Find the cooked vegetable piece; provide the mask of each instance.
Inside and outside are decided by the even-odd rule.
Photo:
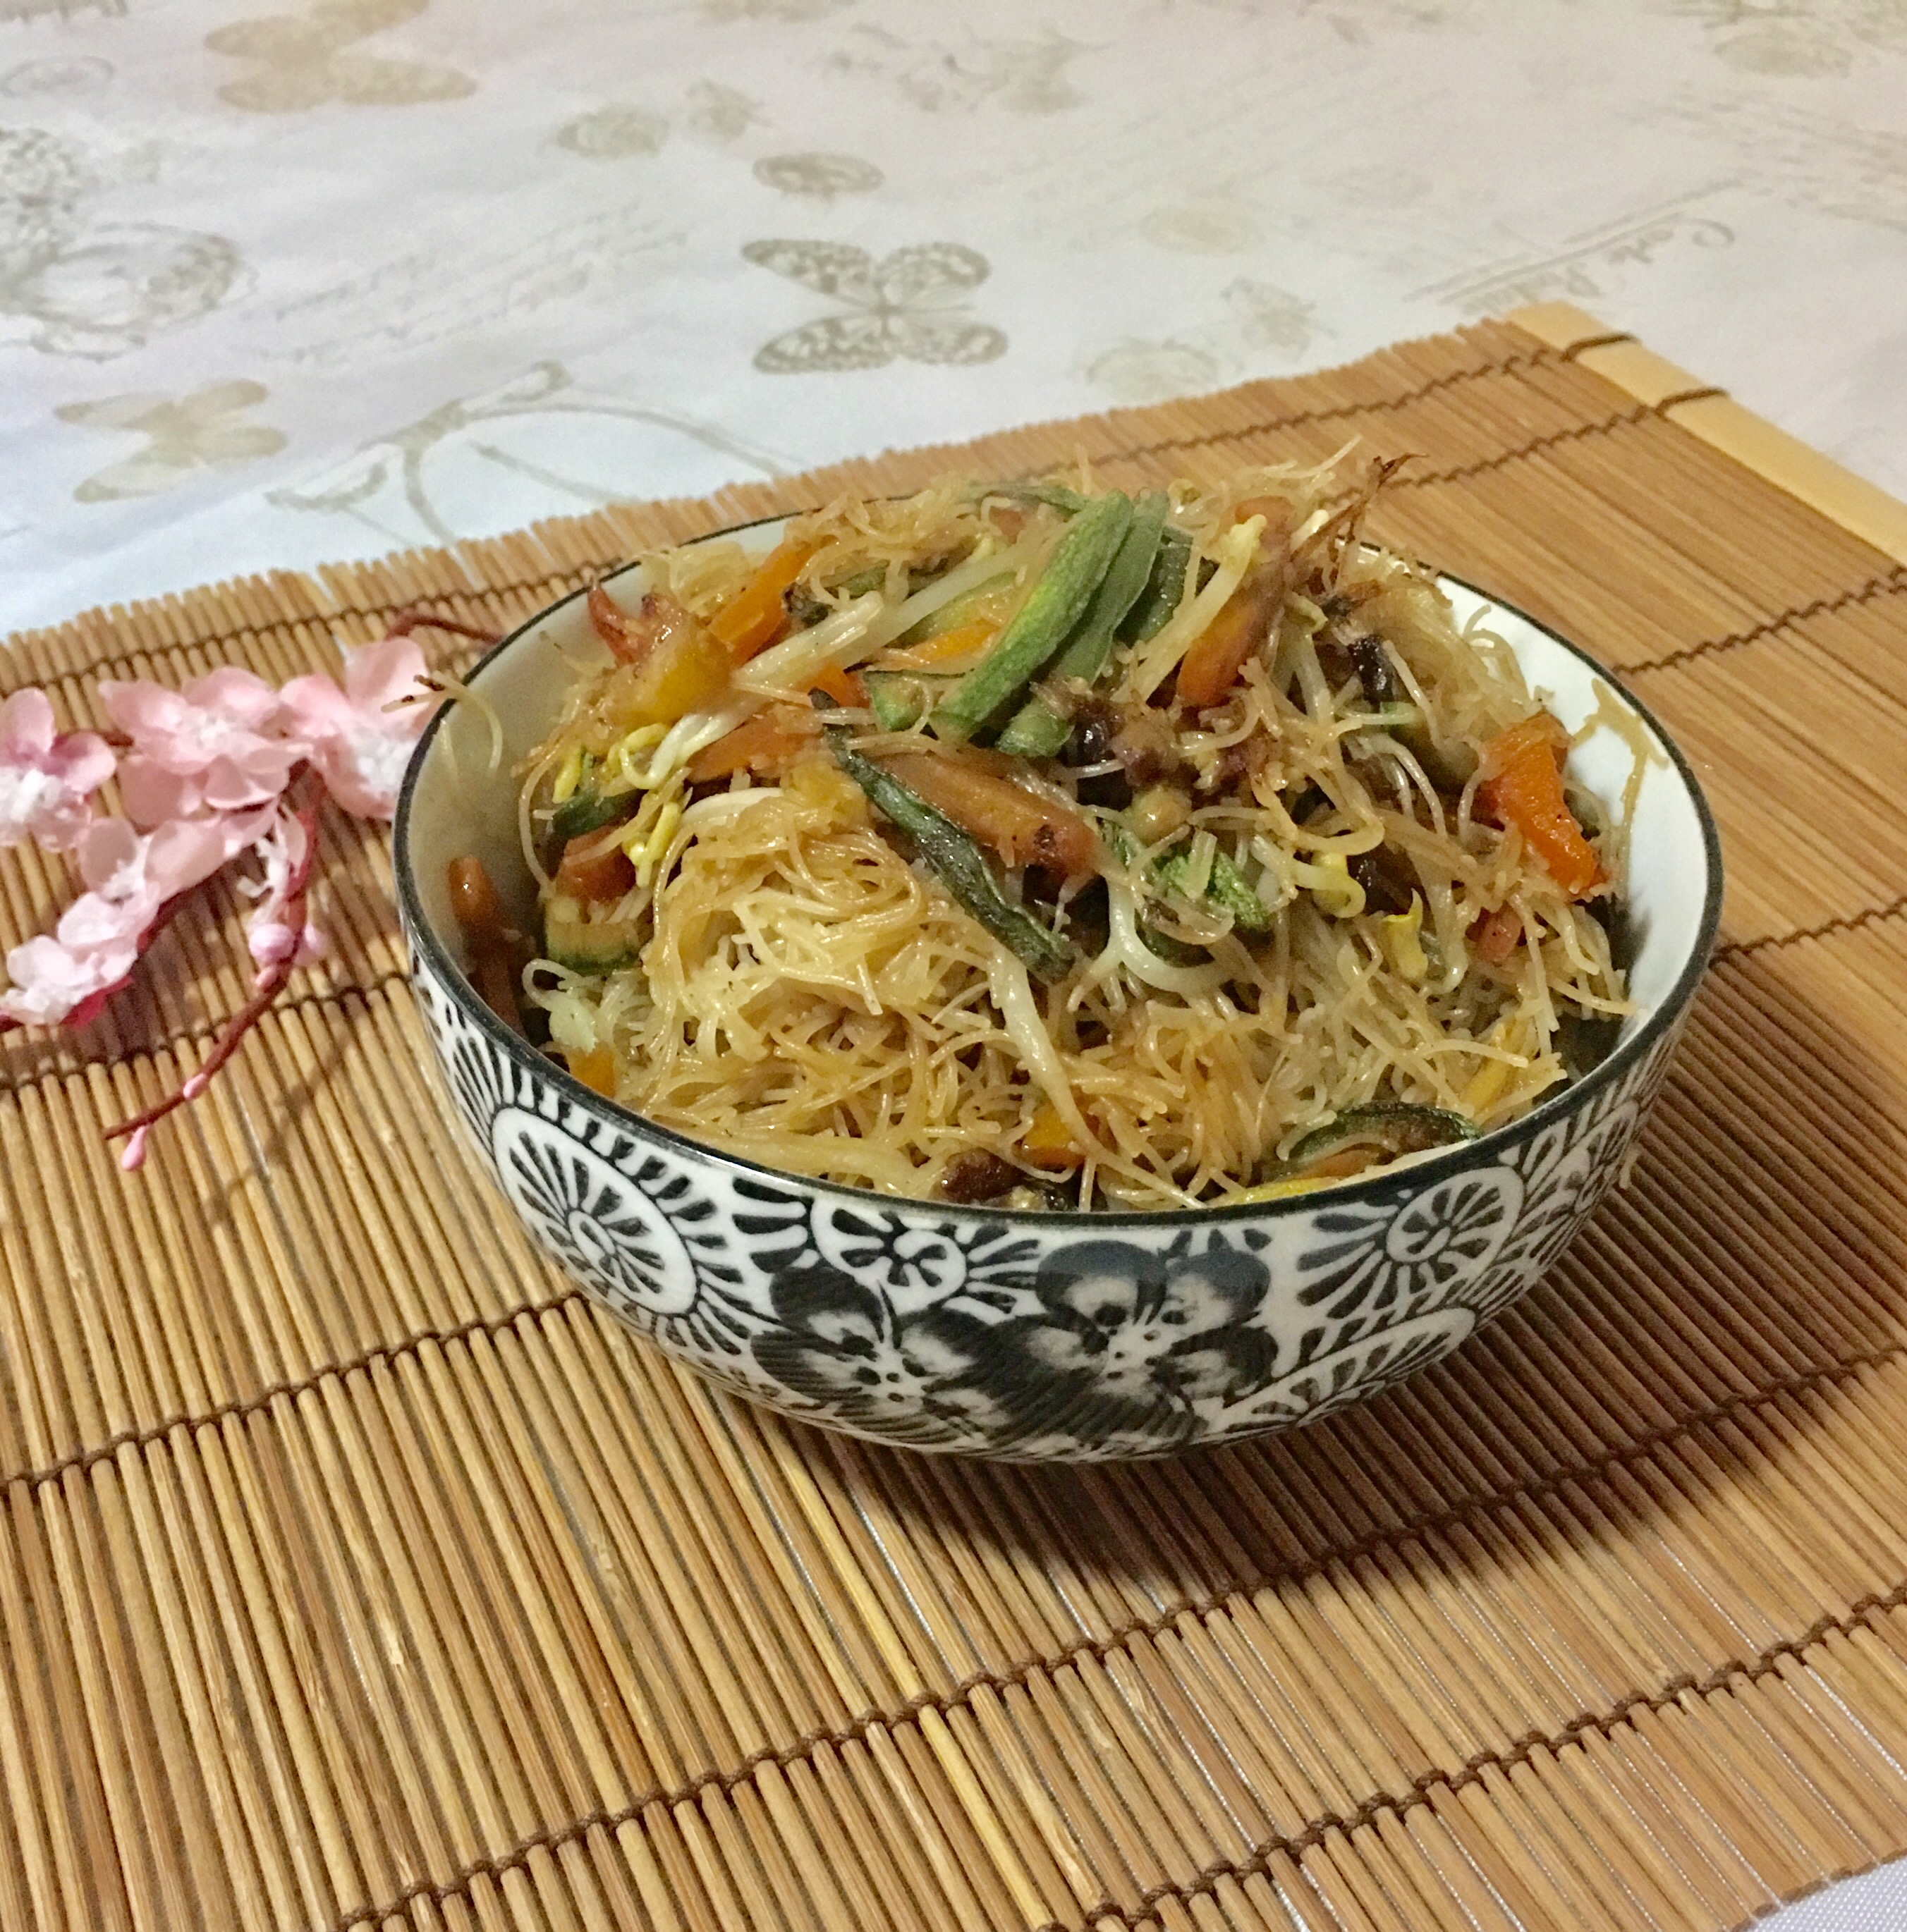
[[[1255,934],[1270,932],[1273,925],[1272,915],[1232,860],[1222,852],[1215,854],[1203,898],[1209,904],[1230,916],[1236,928]],[[1182,883],[1191,866],[1189,854],[1176,854],[1156,863],[1153,875],[1164,888],[1185,897]]]
[[[717,611],[708,626],[713,635],[728,650],[732,663],[746,662],[773,641],[788,620],[783,599],[815,553],[813,545],[783,542],[769,554],[737,592]]]
[[[1065,1170],[1083,1166],[1086,1154],[1074,1139],[1071,1130],[1055,1106],[1047,1100],[1041,1104],[1019,1144],[1023,1156],[1034,1166],[1051,1170]]]
[[[1089,824],[1077,813],[1014,782],[957,758],[925,752],[899,754],[884,760],[885,767],[900,782],[993,850],[1011,866],[1042,866],[1068,877],[1079,877],[1094,870],[1099,842]]]
[[[586,1086],[605,1097],[615,1097],[615,1067],[614,1054],[608,1048],[597,1047],[584,1050],[565,1049],[565,1056],[570,1074]]]
[[[758,713],[695,755],[686,768],[686,777],[692,784],[707,782],[746,769],[761,776],[779,771],[796,755],[813,743],[814,733],[806,716],[779,706]]]
[[[1276,619],[1284,590],[1281,571],[1275,566],[1256,565],[1212,622],[1192,644],[1179,665],[1176,690],[1181,700],[1196,710],[1219,704],[1231,691],[1245,662],[1266,643]]]
[[[1146,922],[1140,921],[1136,928],[1139,938],[1148,950],[1167,964],[1178,967],[1196,967],[1209,963],[1211,956],[1207,950],[1182,940]]]
[[[1470,938],[1481,956],[1493,965],[1500,966],[1506,963],[1523,938],[1524,925],[1521,914],[1512,906],[1506,905],[1480,916],[1470,928]]]
[[[955,1155],[943,1170],[937,1189],[941,1198],[956,1203],[969,1204],[995,1200],[1019,1185],[1025,1178],[1021,1170],[999,1155],[987,1150],[971,1148]]]
[[[1056,481],[1046,480],[989,486],[984,494],[1026,503],[1046,505],[1071,518],[1085,508],[1095,500]]]
[[[826,726],[825,737],[839,767],[861,788],[873,806],[912,841],[919,854],[960,906],[1042,977],[1056,978],[1066,970],[1075,956],[1070,945],[1005,898],[979,844],[951,820],[854,747],[845,726]]]
[[[1407,857],[1395,848],[1386,843],[1370,851],[1354,855],[1348,861],[1349,874],[1364,891],[1365,911],[1394,916],[1408,913],[1418,888],[1417,874]]]
[[[1231,859],[1221,851],[1215,853],[1202,898],[1207,904],[1229,916],[1237,928],[1256,934],[1272,931],[1273,916]],[[1185,890],[1190,876],[1191,854],[1179,850],[1153,861],[1149,870],[1149,878],[1156,888],[1192,902],[1193,896]],[[1108,841],[1120,862],[1129,864],[1139,855],[1140,842],[1125,826],[1113,826],[1108,830]]]
[[[605,712],[624,731],[656,723],[672,724],[686,712],[713,703],[726,688],[731,666],[726,650],[692,614],[665,592],[647,592],[634,612],[624,612],[598,584],[589,592],[588,608],[592,623],[620,664],[609,681],[604,703]]]
[[[1407,694],[1380,638],[1368,633],[1354,638],[1350,646],[1350,656],[1366,703],[1376,710],[1407,703]]]
[[[941,666],[950,668],[941,674],[951,676],[960,674],[953,668],[981,652],[997,634],[1001,626],[994,618],[983,616],[935,634],[905,650],[891,650],[882,655],[882,666],[940,671]]]
[[[639,802],[638,795],[632,792],[608,794],[593,788],[578,790],[554,808],[550,821],[552,833],[564,841],[599,830],[628,814]]]
[[[1167,506],[1164,493],[1153,492],[1139,500],[1120,547],[1066,642],[1051,664],[1050,676],[1089,686],[1098,680],[1113,652],[1117,628],[1146,586],[1161,540]],[[1071,718],[1037,692],[1014,716],[998,741],[1000,750],[1015,755],[1039,758],[1054,756],[1064,746],[1071,729]]]
[[[496,889],[480,859],[462,856],[449,863],[446,881],[452,912],[464,944],[468,978],[481,998],[500,1019],[518,1031],[523,1030],[520,975],[527,961],[527,950],[521,935],[509,923]]]
[[[841,706],[857,708],[866,704],[867,697],[857,672],[834,664],[823,664],[810,674],[812,687],[821,690]]]
[[[1157,634],[1177,609],[1183,594],[1191,552],[1191,538],[1185,532],[1169,526],[1162,533],[1145,588],[1128,611],[1117,633],[1121,642],[1143,643]]]
[[[918,654],[923,646],[976,623],[987,622],[990,629],[998,629],[999,609],[1012,581],[1011,571],[1004,571],[956,596],[909,627],[896,641],[898,645]],[[947,655],[954,654],[944,644],[940,649]]]
[[[969,738],[996,721],[1020,698],[1030,682],[1045,669],[1080,618],[1112,563],[1133,518],[1133,505],[1122,493],[1114,492],[1098,499],[1076,517],[1026,598],[981,663],[972,670],[934,715],[934,728],[941,736]]]
[[[635,883],[635,866],[618,844],[593,836],[572,840],[566,848],[552,882],[556,891],[580,901],[599,902],[619,898],[633,888]]]
[[[545,908],[544,950],[546,957],[574,971],[590,975],[605,974],[635,962],[640,952],[639,934],[620,921],[591,921],[584,917],[581,902],[559,895],[548,901]]]
[[[1378,1102],[1349,1108],[1300,1138],[1280,1171],[1287,1178],[1339,1177],[1353,1173],[1372,1163],[1477,1138],[1478,1127],[1463,1114],[1445,1109],[1408,1103]]]
[[[1561,764],[1567,742],[1560,724],[1547,712],[1539,712],[1488,740],[1482,752],[1485,779],[1477,791],[1477,810],[1506,827],[1513,826],[1557,884],[1572,898],[1581,898],[1604,877],[1596,854],[1567,806]]]
[[[884,670],[865,671],[860,675],[869,705],[881,729],[896,732],[911,728],[931,708],[937,696],[951,687],[953,675]]]

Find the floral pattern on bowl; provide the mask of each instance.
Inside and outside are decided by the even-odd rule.
[[[730,1388],[805,1420],[891,1442],[1017,1460],[1104,1460],[1165,1454],[1308,1421],[1378,1393],[1438,1359],[1530,1286],[1558,1256],[1612,1181],[1673,1050],[1672,1029],[1617,1079],[1545,1124],[1539,1117],[1460,1150],[1456,1166],[1405,1168],[1377,1186],[1210,1215],[1051,1216],[957,1210],[762,1174],[679,1139],[668,1145],[605,1102],[592,1104],[554,1065],[480,1022],[423,958],[417,981],[431,1039],[475,1147],[531,1233],[558,1265],[633,1328]]]

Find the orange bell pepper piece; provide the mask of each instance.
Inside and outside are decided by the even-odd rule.
[[[617,843],[606,842],[600,832],[582,834],[568,841],[552,883],[557,891],[579,901],[602,902],[620,898],[636,884],[634,864]]]
[[[859,676],[853,670],[828,664],[809,676],[810,687],[821,689],[839,705],[855,708],[864,706],[867,701],[865,690]]]
[[[698,784],[724,778],[744,769],[762,776],[776,772],[815,741],[815,728],[808,717],[783,707],[757,713],[694,756],[686,770],[689,782]]]
[[[1567,741],[1560,724],[1547,712],[1540,712],[1497,734],[1482,748],[1484,778],[1476,796],[1479,813],[1506,827],[1514,826],[1540,863],[1570,898],[1581,898],[1604,878],[1597,856],[1566,802],[1561,767]]]
[[[1265,643],[1281,601],[1282,578],[1276,570],[1257,569],[1249,574],[1186,652],[1179,667],[1176,687],[1179,698],[1195,710],[1220,704],[1230,692],[1247,660]]]
[[[1011,781],[953,758],[905,752],[883,762],[893,776],[1011,865],[1042,866],[1072,878],[1093,871],[1098,848],[1098,838],[1086,820],[1077,814]]]
[[[977,657],[1001,628],[998,621],[978,617],[914,646],[886,652],[882,663],[902,668],[925,668],[956,662],[972,656]]]
[[[1050,1101],[1042,1101],[1020,1142],[1019,1150],[1023,1158],[1032,1165],[1047,1170],[1065,1171],[1082,1166],[1086,1155],[1073,1137],[1072,1132]]]
[[[750,659],[773,641],[787,621],[783,596],[800,575],[818,545],[782,542],[763,560],[739,592],[713,616],[709,628],[729,650],[732,662],[738,664]]]
[[[583,1051],[565,1050],[569,1070],[575,1078],[597,1094],[613,1099],[615,1091],[615,1068],[614,1054],[608,1048],[598,1047]]]

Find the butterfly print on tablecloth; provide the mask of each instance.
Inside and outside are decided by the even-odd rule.
[[[833,372],[884,368],[897,358],[932,364],[962,365],[990,362],[1005,353],[1008,338],[998,328],[973,320],[966,310],[966,298],[991,273],[988,261],[975,250],[951,242],[932,243],[896,249],[877,262],[865,250],[851,244],[816,240],[767,240],[747,244],[742,251],[746,260],[849,307],[847,313],[818,318],[774,338],[755,352],[755,367],[770,374]]]

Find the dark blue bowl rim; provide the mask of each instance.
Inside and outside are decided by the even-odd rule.
[[[1615,686],[1620,700],[1642,720],[1675,768],[1693,804],[1701,832],[1705,871],[1704,898],[1695,941],[1668,996],[1599,1065],[1578,1079],[1560,1087],[1517,1120],[1373,1177],[1272,1202],[1164,1209],[1089,1210],[1092,1223],[1107,1227],[1177,1226],[1191,1222],[1243,1222],[1341,1204],[1395,1205],[1449,1177],[1492,1163],[1501,1152],[1521,1144],[1619,1082],[1682,1018],[1708,964],[1719,930],[1724,886],[1721,846],[1713,817],[1690,763],[1651,710],[1589,652],[1510,602],[1449,572],[1433,573],[1521,620]],[[410,944],[455,992],[465,1018],[531,1075],[551,1082],[572,1103],[671,1154],[712,1163],[737,1175],[852,1203],[865,1212],[907,1212],[958,1222],[1039,1226],[1080,1215],[1080,1210],[1024,1210],[893,1196],[767,1166],[663,1126],[594,1092],[497,1018],[479,998],[425,916],[409,856],[409,824],[424,761],[450,707],[440,707],[419,738],[404,773],[393,826],[393,867],[400,912]],[[579,589],[539,609],[487,650],[464,677],[472,684],[527,632],[587,592]],[[692,541],[710,541],[787,520],[793,512],[728,526]],[[634,560],[603,575],[608,583],[640,566]]]

